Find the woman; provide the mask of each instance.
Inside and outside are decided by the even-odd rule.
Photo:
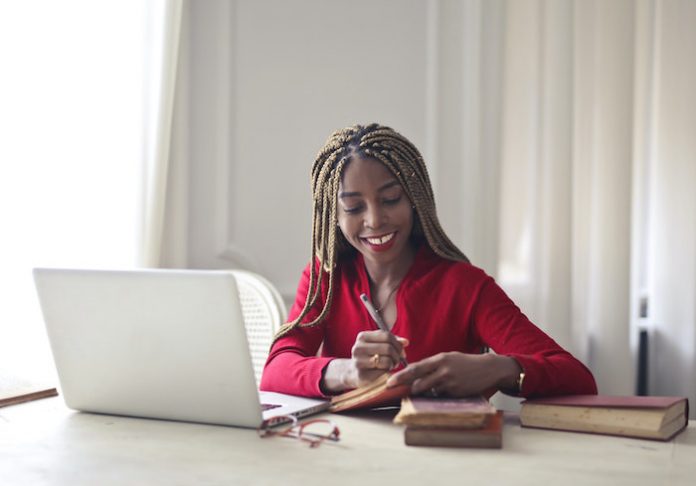
[[[318,155],[311,172],[313,200],[312,253],[315,260],[303,273],[289,320],[278,332],[267,361],[261,384],[261,389],[305,396],[329,396],[364,384],[391,370],[397,370],[388,380],[388,385],[408,384],[414,394],[425,392],[456,397],[501,391],[527,397],[544,395],[597,393],[591,372],[527,319],[490,276],[471,264],[443,232],[437,219],[432,189],[424,162],[418,150],[404,137],[390,128],[374,124],[366,126],[358,125],[334,132]],[[358,296],[365,293],[393,333],[379,330]],[[402,358],[411,364],[400,370]],[[481,352],[490,346],[497,354]]]

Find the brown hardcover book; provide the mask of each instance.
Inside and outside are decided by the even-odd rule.
[[[56,388],[49,387],[45,384],[40,384],[27,380],[4,377],[0,382],[0,407],[9,406],[33,400],[50,397],[59,395]]]
[[[405,430],[404,437],[406,445],[419,446],[460,447],[489,448],[502,448],[503,411],[498,411],[491,416],[484,427],[480,428],[440,427],[408,425]]]
[[[331,403],[330,411],[335,412],[368,408],[373,408],[391,405],[397,405],[401,398],[408,395],[410,388],[407,386],[402,386],[387,388],[386,383],[389,377],[389,374],[385,374],[367,385],[347,392],[332,398]]]
[[[441,398],[407,397],[402,400],[400,411],[393,421],[398,424],[438,427],[451,426],[461,428],[479,428],[485,426],[488,420],[496,414],[496,409],[482,396],[462,398]]]
[[[688,425],[688,400],[684,397],[618,396],[594,395],[575,395],[523,401],[520,416],[521,426],[540,428],[632,437],[667,441],[673,437]]]

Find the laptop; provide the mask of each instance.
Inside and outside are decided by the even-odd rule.
[[[329,401],[258,391],[256,384],[235,278],[230,271],[191,270],[86,270],[36,268],[34,278],[63,397],[67,406],[80,411],[255,428],[276,425],[289,420],[283,416],[292,415],[298,418],[328,409]]]

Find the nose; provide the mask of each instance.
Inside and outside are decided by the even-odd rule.
[[[381,227],[385,221],[385,214],[382,208],[377,204],[369,204],[366,209],[364,219],[364,227],[372,229],[377,229]]]

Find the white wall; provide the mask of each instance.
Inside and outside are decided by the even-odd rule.
[[[497,33],[501,28],[501,2],[443,1],[358,0],[350,3],[307,0],[288,2],[282,0],[248,1],[189,2],[179,86],[174,141],[175,174],[169,175],[180,190],[171,196],[168,233],[170,244],[165,249],[166,266],[220,267],[241,266],[271,278],[286,298],[292,298],[302,268],[309,259],[310,204],[309,170],[317,152],[332,130],[356,123],[379,122],[393,127],[412,140],[425,156],[434,183],[442,221],[454,240],[483,266],[495,267],[496,245],[484,245],[480,234],[497,232],[496,202],[479,205],[470,202],[491,197],[488,186],[496,183],[496,153],[479,144],[481,122],[493,128],[486,136],[495,138],[498,113],[499,45]],[[494,94],[481,98],[463,95],[480,90]],[[481,60],[480,51],[484,43],[492,54]]]
[[[300,272],[309,259],[310,206],[309,171],[314,157],[332,130],[358,122],[378,121],[398,128],[423,148],[425,141],[426,74],[430,61],[427,50],[428,5],[422,1],[394,2],[358,1],[350,4],[309,0],[288,2],[278,1],[192,2],[190,110],[191,183],[189,249],[189,264],[196,267],[243,266],[269,277],[287,297],[293,294]],[[369,8],[370,16],[361,13]]]

